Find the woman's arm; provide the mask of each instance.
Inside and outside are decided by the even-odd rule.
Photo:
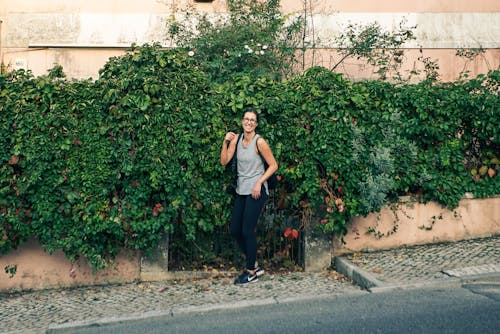
[[[266,141],[261,137],[260,136],[257,140],[257,148],[260,154],[264,159],[268,165],[267,169],[263,175],[259,180],[258,182],[261,185],[274,173],[278,170],[278,165],[271,150],[271,149]]]
[[[226,134],[222,145],[220,157],[220,161],[221,165],[225,166],[226,165],[230,162],[233,157],[235,150],[236,146],[236,142],[238,137],[235,133],[231,132],[226,133]]]

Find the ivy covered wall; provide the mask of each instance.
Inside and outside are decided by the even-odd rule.
[[[351,217],[376,211],[401,195],[410,195],[422,201],[435,201],[453,208],[467,191],[480,198],[499,194],[500,150],[500,104],[498,96],[500,74],[497,70],[470,80],[445,83],[426,81],[415,84],[395,84],[378,81],[352,82],[335,73],[316,67],[286,79],[274,79],[241,73],[230,77],[224,82],[213,82],[202,69],[197,59],[184,50],[164,50],[157,45],[144,45],[109,61],[102,70],[98,80],[67,80],[60,67],[54,67],[47,76],[34,77],[31,73],[22,71],[0,75],[0,248],[3,255],[34,236],[49,253],[61,248],[71,260],[84,256],[97,268],[104,267],[108,259],[124,248],[147,251],[155,247],[163,231],[175,231],[187,241],[228,222],[230,198],[224,191],[232,176],[218,163],[220,146],[226,130],[239,131],[239,121],[244,110],[250,106],[261,113],[259,132],[270,142],[279,164],[279,209],[306,217],[312,210],[320,219],[314,222],[304,221],[302,228],[317,228],[340,235],[344,233]]]

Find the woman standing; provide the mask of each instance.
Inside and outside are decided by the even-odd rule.
[[[257,258],[257,249],[256,228],[259,216],[263,209],[269,194],[267,180],[278,168],[277,163],[269,146],[265,140],[256,133],[258,122],[258,115],[254,110],[248,110],[242,118],[242,138],[238,140],[239,136],[232,132],[226,133],[221,151],[221,164],[225,166],[230,162],[236,151],[237,165],[237,179],[236,196],[232,213],[231,224],[231,232],[246,257],[246,270],[235,280],[234,284],[244,284],[257,281],[264,272],[258,265]],[[263,158],[268,165],[268,169],[264,168]]]

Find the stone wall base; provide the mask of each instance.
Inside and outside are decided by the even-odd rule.
[[[158,281],[170,279],[172,277],[168,271],[169,243],[169,238],[168,234],[164,234],[157,248],[153,251],[151,255],[141,257],[141,270],[140,277],[141,281]]]
[[[325,234],[313,233],[304,230],[304,264],[303,264],[305,272],[319,272],[331,267],[332,261],[332,255],[333,247],[331,238],[326,237]]]

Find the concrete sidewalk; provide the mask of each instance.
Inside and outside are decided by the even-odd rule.
[[[360,294],[437,284],[460,284],[471,279],[484,278],[500,282],[500,236],[448,243],[406,247],[384,251],[353,254],[335,259],[336,271],[331,270],[318,273],[267,274],[256,283],[245,286],[234,286],[232,273],[215,273],[208,278],[194,279],[190,273],[172,281],[77,288],[6,294],[0,295],[0,333],[58,333],[73,328],[166,315],[174,316],[178,314],[276,303],[327,296],[339,296],[347,294]]]

